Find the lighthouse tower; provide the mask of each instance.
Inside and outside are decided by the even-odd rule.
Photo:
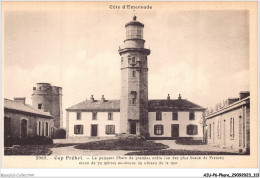
[[[125,25],[126,31],[126,38],[123,46],[119,48],[119,53],[121,57],[121,89],[120,112],[120,122],[121,132],[126,133],[135,134],[139,134],[143,136],[148,136],[149,133],[148,128],[148,72],[147,57],[150,53],[150,50],[144,47],[145,40],[143,38],[143,32],[144,24],[137,21],[137,17],[135,15],[131,21]]]

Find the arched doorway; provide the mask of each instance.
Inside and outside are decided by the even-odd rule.
[[[27,120],[26,119],[22,119],[21,122],[21,137],[27,137]]]

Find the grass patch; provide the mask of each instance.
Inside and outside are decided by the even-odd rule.
[[[184,145],[206,145],[206,143],[201,140],[197,140],[185,139],[177,139],[175,143],[177,144]]]
[[[50,155],[51,153],[50,147],[51,148],[52,148],[56,145],[20,145],[22,146],[9,147],[5,147],[4,151],[4,155]]]
[[[225,152],[221,152],[207,151],[189,150],[184,150],[180,149],[176,150],[171,149],[167,150],[154,150],[148,151],[132,152],[125,154],[128,155],[242,155],[238,153]]]
[[[78,145],[81,143],[60,143],[54,148],[62,147],[66,147],[71,146]]]
[[[92,150],[156,150],[169,148],[168,146],[160,143],[156,143],[152,141],[148,141],[141,139],[109,139],[111,140],[106,140],[91,142],[86,143],[77,145],[75,148],[77,149]]]

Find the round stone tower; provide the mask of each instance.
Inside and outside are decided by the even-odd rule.
[[[37,83],[37,87],[33,87],[32,102],[32,106],[45,112],[49,112],[54,118],[54,126],[57,128],[61,128],[62,126],[62,116],[63,118],[62,111],[62,89],[61,87],[53,86],[49,83]]]
[[[123,46],[119,48],[119,53],[121,57],[121,89],[120,112],[120,125],[122,133],[139,134],[145,136],[149,136],[148,125],[148,72],[147,57],[150,53],[150,50],[144,47],[145,40],[143,38],[143,32],[144,24],[137,21],[137,17],[135,15],[131,21],[125,25],[126,31],[126,38]]]

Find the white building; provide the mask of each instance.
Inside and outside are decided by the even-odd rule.
[[[203,128],[200,122],[202,119],[202,115],[204,108],[180,97],[172,101],[168,95],[167,100],[148,100],[148,57],[151,53],[150,49],[145,48],[145,41],[143,38],[143,32],[144,24],[138,21],[135,15],[131,21],[125,25],[126,31],[126,38],[123,45],[119,47],[119,52],[121,59],[121,96],[120,100],[105,100],[103,96],[102,96],[101,100],[94,100],[93,95],[91,98],[67,109],[67,137],[100,136],[111,136],[117,133],[122,133],[139,134],[146,137],[159,138],[177,138],[181,137],[186,138],[203,139]]]
[[[187,100],[180,97],[174,100],[169,97],[165,100],[148,100],[148,119],[149,137],[157,139],[173,139],[182,138],[203,139],[203,128],[201,124],[202,123],[204,108],[201,107]],[[101,100],[96,100],[91,96],[90,100],[86,100],[69,108],[66,109],[67,113],[67,138],[94,137],[110,137],[123,132],[122,131],[120,125],[120,100],[105,100],[104,96],[102,96]],[[139,128],[137,124],[136,127],[131,127],[130,134],[139,134]]]
[[[245,152],[249,153],[250,147],[250,99],[249,92],[240,92],[240,98],[227,99],[227,104],[221,107],[216,110],[206,114],[206,132],[208,145],[213,146],[224,148],[231,149],[241,152]]]

